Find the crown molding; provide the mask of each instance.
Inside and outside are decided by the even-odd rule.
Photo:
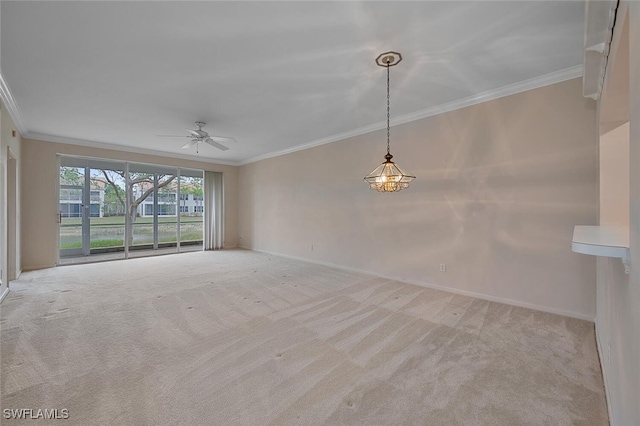
[[[29,132],[22,136],[27,139],[33,139],[42,141],[66,144],[87,147],[125,152],[170,158],[174,158],[220,165],[237,166],[237,162],[221,160],[183,154],[179,154],[151,149],[139,148],[122,145],[93,141],[70,138],[31,132]]]
[[[403,124],[485,102],[546,86],[583,76],[583,65],[578,65],[564,69],[481,93],[411,113],[399,116],[391,120],[391,126]],[[299,151],[368,133],[386,128],[386,121],[377,123],[350,131],[337,134],[292,147],[239,161],[236,165],[243,165]]]
[[[27,128],[23,117],[8,86],[0,68],[0,98],[2,101],[12,119],[20,134],[23,135],[27,132]]]
[[[238,165],[244,165],[263,160],[296,152],[346,139],[386,128],[386,122],[375,123],[375,124],[363,127],[351,131],[340,133],[313,141],[288,148],[264,154],[244,160],[239,161]]]

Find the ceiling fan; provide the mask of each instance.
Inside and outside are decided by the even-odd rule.
[[[185,149],[195,146],[198,153],[198,147],[200,143],[205,143],[224,151],[228,150],[229,148],[221,143],[237,142],[233,137],[211,136],[207,132],[202,129],[206,124],[205,122],[198,121],[194,124],[199,128],[196,130],[186,129],[189,135],[180,136],[168,135],[157,135],[160,137],[182,137],[191,138],[191,141],[181,147]]]

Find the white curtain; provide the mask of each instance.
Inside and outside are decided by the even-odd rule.
[[[214,250],[223,248],[223,225],[224,221],[223,214],[223,174],[219,172],[215,172],[205,171],[204,199],[205,207],[205,229],[204,250]]]

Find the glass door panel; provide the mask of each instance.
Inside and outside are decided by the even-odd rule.
[[[181,171],[180,186],[180,252],[203,250],[204,221],[204,201],[203,194],[204,180],[200,171]]]
[[[158,176],[158,217],[157,248],[163,249],[163,251],[176,251],[177,243],[177,199],[178,181],[175,174],[164,174]],[[164,185],[160,187],[164,183]]]
[[[87,255],[89,254],[88,239],[88,228],[87,217],[85,209],[86,195],[84,190],[85,186],[85,167],[61,166],[59,176],[60,180],[59,201],[59,248],[61,257]]]
[[[136,170],[137,165],[131,164],[129,175],[129,195],[131,204],[128,210],[131,230],[129,244],[129,251],[145,249],[153,249],[154,235],[154,174]]]
[[[90,229],[90,255],[99,255],[103,259],[111,259],[124,258],[125,254],[124,246],[125,230],[126,196],[124,173],[124,165],[123,164],[100,162],[105,164],[94,164],[95,168],[90,168],[90,211],[89,215]]]
[[[177,222],[176,218],[177,200],[177,170],[173,168],[131,163],[129,167],[129,194],[131,205],[129,210],[131,226],[130,256],[144,256],[154,254],[162,254],[177,251]]]

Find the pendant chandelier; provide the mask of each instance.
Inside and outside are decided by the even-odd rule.
[[[390,74],[389,70],[391,66],[397,65],[402,59],[401,53],[391,51],[380,54],[376,59],[376,65],[387,68],[387,152],[384,158],[386,160],[363,179],[370,185],[370,189],[374,189],[380,192],[395,192],[403,189],[408,188],[409,184],[415,177],[401,168],[392,161],[393,156],[390,153]]]

